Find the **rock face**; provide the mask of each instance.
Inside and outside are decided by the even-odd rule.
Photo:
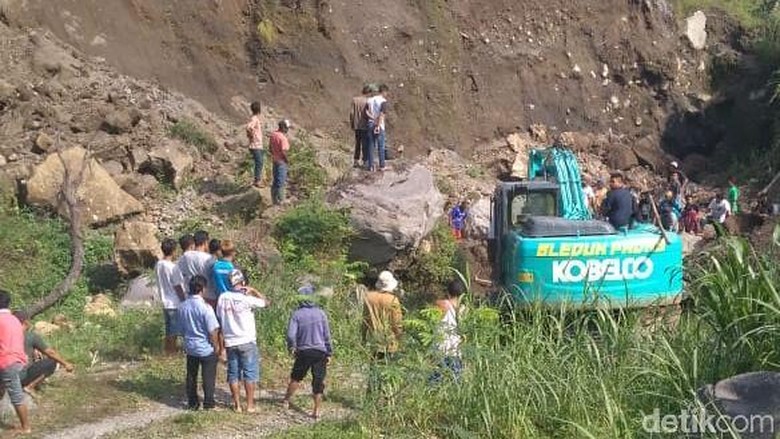
[[[124,222],[116,231],[114,239],[114,256],[116,265],[119,271],[125,275],[138,273],[154,266],[160,255],[160,243],[156,236],[158,229],[154,224],[138,221]]]
[[[58,195],[65,177],[65,169],[74,176],[83,170],[83,179],[77,190],[77,195],[84,209],[83,220],[91,225],[106,223],[133,214],[142,212],[144,208],[140,202],[120,188],[105,169],[95,160],[87,158],[87,151],[80,147],[72,147],[59,154],[52,154],[33,170],[33,175],[27,183],[27,202],[34,205],[55,208],[60,215],[67,217],[67,207]]]
[[[160,303],[160,297],[158,288],[155,281],[149,276],[144,275],[133,279],[128,286],[127,290],[120,303],[122,308],[129,308],[150,307],[155,306]]]
[[[638,140],[632,145],[632,149],[639,161],[639,164],[648,166],[653,170],[659,172],[665,170],[668,162],[660,147],[657,139],[653,136],[648,136]]]
[[[180,189],[185,176],[192,170],[194,161],[192,157],[180,143],[173,140],[164,145],[156,147],[150,151],[148,159],[140,168],[140,172],[150,174],[155,176],[163,182],[170,184],[176,189]]]
[[[686,26],[685,35],[695,50],[705,50],[707,37],[706,24],[707,18],[703,11],[698,11],[686,19]]]
[[[351,248],[351,258],[375,265],[385,264],[392,260],[399,252],[415,248],[425,236],[429,234],[443,214],[444,198],[436,187],[432,173],[426,168],[420,165],[414,165],[410,169],[386,172],[376,177],[377,181],[361,181],[353,183],[338,191],[336,195],[338,206],[351,208],[351,221],[357,233]]]
[[[700,419],[707,419],[707,415],[712,415],[715,419],[709,418],[714,422],[719,420],[721,414],[732,420],[755,420],[754,427],[740,432],[740,437],[747,439],[772,439],[780,428],[780,373],[772,372],[753,372],[739,375],[711,384],[704,386],[697,391],[697,397],[704,406],[704,416]],[[742,427],[741,423],[734,426]]]

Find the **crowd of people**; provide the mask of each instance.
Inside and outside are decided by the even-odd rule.
[[[583,191],[584,201],[593,217],[607,220],[617,229],[629,226],[634,223],[657,223],[667,231],[673,232],[697,234],[701,233],[705,224],[715,224],[718,232],[729,216],[740,213],[739,203],[740,191],[734,176],[728,179],[729,187],[727,196],[721,191],[717,191],[712,199],[705,205],[699,205],[688,192],[689,181],[676,162],[671,162],[666,185],[660,188],[660,197],[656,197],[658,188],[654,191],[641,192],[637,189],[629,186],[624,175],[620,173],[610,175],[608,188],[600,178],[592,185],[589,179],[583,179]]]

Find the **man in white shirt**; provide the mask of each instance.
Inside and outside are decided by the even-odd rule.
[[[726,219],[731,213],[731,207],[729,201],[725,199],[721,192],[717,192],[714,199],[711,202],[708,208],[709,212],[708,219],[712,222],[720,224],[725,223]]]
[[[175,354],[177,349],[176,345],[177,337],[182,336],[181,327],[178,321],[178,308],[180,304],[186,297],[181,288],[176,289],[176,286],[180,286],[182,282],[181,274],[176,263],[173,260],[176,244],[174,240],[169,238],[163,241],[161,247],[163,258],[156,263],[155,270],[156,278],[161,300],[163,307],[165,326],[165,333],[164,352],[170,355]]]
[[[198,231],[192,236],[186,235],[180,239],[180,244],[184,253],[178,260],[177,264],[182,276],[182,292],[194,276],[201,275],[208,280],[212,277],[208,266],[212,262],[212,257],[208,252],[209,236],[207,232],[203,231]],[[216,296],[209,291],[211,291],[207,285],[207,290],[204,296],[205,301],[214,308],[216,305]]]
[[[270,303],[267,298],[254,289],[245,285],[245,280],[240,270],[233,270],[230,275],[231,291],[225,292],[220,295],[217,304],[217,315],[222,327],[222,334],[227,354],[227,378],[233,401],[233,406],[236,411],[241,411],[240,394],[240,383],[243,382],[246,395],[246,410],[249,414],[254,412],[254,396],[256,384],[259,379],[259,363],[260,359],[256,339],[256,328],[254,310],[267,307]]]
[[[366,109],[368,117],[368,135],[370,140],[366,168],[370,171],[374,170],[373,163],[373,153],[375,147],[377,150],[380,172],[386,170],[386,163],[385,146],[386,140],[385,121],[389,106],[387,96],[389,89],[387,85],[381,84],[378,89],[379,93],[368,99]]]

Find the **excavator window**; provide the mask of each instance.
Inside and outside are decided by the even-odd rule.
[[[528,216],[557,216],[557,200],[554,192],[536,192],[518,193],[512,199],[510,211],[510,217],[513,227],[519,226]]]

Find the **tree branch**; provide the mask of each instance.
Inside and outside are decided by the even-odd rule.
[[[29,316],[32,317],[46,310],[68,295],[79,278],[83,269],[85,252],[82,233],[82,212],[77,193],[79,187],[83,181],[85,169],[89,166],[89,154],[85,151],[81,167],[74,175],[68,167],[59,148],[58,149],[57,155],[62,164],[64,171],[63,182],[58,196],[61,202],[64,202],[67,209],[69,221],[69,233],[71,240],[71,254],[72,258],[69,273],[49,294],[41,299],[26,310]],[[56,142],[58,147],[59,139],[59,135]]]

